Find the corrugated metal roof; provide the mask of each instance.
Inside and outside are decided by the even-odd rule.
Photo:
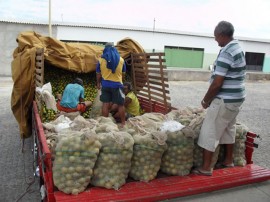
[[[72,22],[52,22],[52,26],[62,26],[79,27],[108,29],[127,30],[135,31],[152,32],[159,33],[174,34],[183,35],[205,37],[213,38],[213,34],[202,33],[188,32],[177,30],[160,29],[156,29],[154,30],[149,28],[143,27],[139,27],[125,26],[119,25],[99,24],[84,23]],[[0,22],[14,23],[21,24],[27,24],[44,25],[48,25],[48,20],[47,22],[43,21],[34,21],[36,20],[29,21],[31,20],[25,21],[21,21],[10,19],[6,20],[4,19],[0,19]],[[257,42],[270,43],[270,39],[248,38],[250,37],[234,37],[242,41],[252,41]]]

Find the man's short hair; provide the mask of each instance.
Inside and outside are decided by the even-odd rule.
[[[107,42],[105,45],[105,47],[113,47],[114,45],[114,43],[112,42]]]
[[[221,34],[229,37],[233,37],[234,32],[234,28],[232,24],[230,22],[224,21],[220,21],[217,26],[216,25],[215,31],[217,34]]]
[[[127,86],[128,90],[131,91],[132,89],[132,84],[130,82],[126,82],[122,85]]]
[[[76,83],[82,86],[83,86],[83,80],[81,78],[77,78],[73,81],[74,85]]]

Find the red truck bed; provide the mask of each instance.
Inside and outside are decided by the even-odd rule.
[[[199,176],[192,174],[185,176],[161,176],[147,183],[143,182],[132,181],[128,182],[118,190],[112,190],[96,187],[90,187],[85,191],[77,195],[68,195],[54,189],[52,174],[52,169],[51,154],[48,148],[42,125],[36,103],[33,101],[33,133],[36,137],[38,152],[38,163],[40,171],[41,180],[43,181],[46,192],[46,197],[43,201],[52,202],[64,202],[68,201],[70,202],[103,201],[156,201],[191,195],[239,186],[254,183],[265,181],[270,179],[270,170],[252,164],[253,143],[256,136],[257,135],[249,132],[247,135],[246,150],[246,157],[248,165],[242,167],[238,167],[215,170],[214,169],[213,176]]]

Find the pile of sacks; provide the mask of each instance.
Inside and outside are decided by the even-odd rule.
[[[148,113],[138,116],[130,118],[124,128],[119,128],[112,117],[97,117],[94,119],[85,119],[79,115],[72,120],[63,115],[59,117],[54,121],[43,124],[48,145],[53,155],[53,177],[55,186],[60,190],[68,194],[77,194],[85,190],[88,185],[103,187],[109,189],[118,189],[125,184],[128,177],[134,180],[147,182],[155,179],[160,171],[166,174],[184,176],[190,174],[193,167],[197,167],[202,165],[202,149],[197,144],[198,138],[205,114],[204,110],[197,108],[186,108],[174,110],[165,115],[158,113]],[[236,141],[234,155],[235,165],[245,165],[245,140],[247,128],[241,124],[238,124]],[[212,167],[222,158],[224,154],[222,146],[219,146],[213,156],[212,163]]]

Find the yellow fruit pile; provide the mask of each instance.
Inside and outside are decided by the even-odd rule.
[[[66,85],[74,81],[74,79],[78,77],[82,79],[84,83],[85,95],[85,100],[93,102],[97,95],[96,80],[96,74],[95,72],[87,73],[79,73],[73,72],[59,68],[56,67],[45,63],[44,72],[44,83],[46,83],[50,82],[52,86],[52,92],[54,97],[55,95],[55,99],[57,94],[63,94],[64,88],[65,90]],[[46,104],[43,104],[41,118],[42,118],[42,122],[48,122],[54,120],[56,117],[57,112],[56,112],[51,109],[47,109],[45,105]],[[86,112],[81,115],[85,118],[89,118],[90,114],[90,112],[92,108],[90,107]],[[130,71],[128,71],[126,75],[126,81],[131,81]]]

